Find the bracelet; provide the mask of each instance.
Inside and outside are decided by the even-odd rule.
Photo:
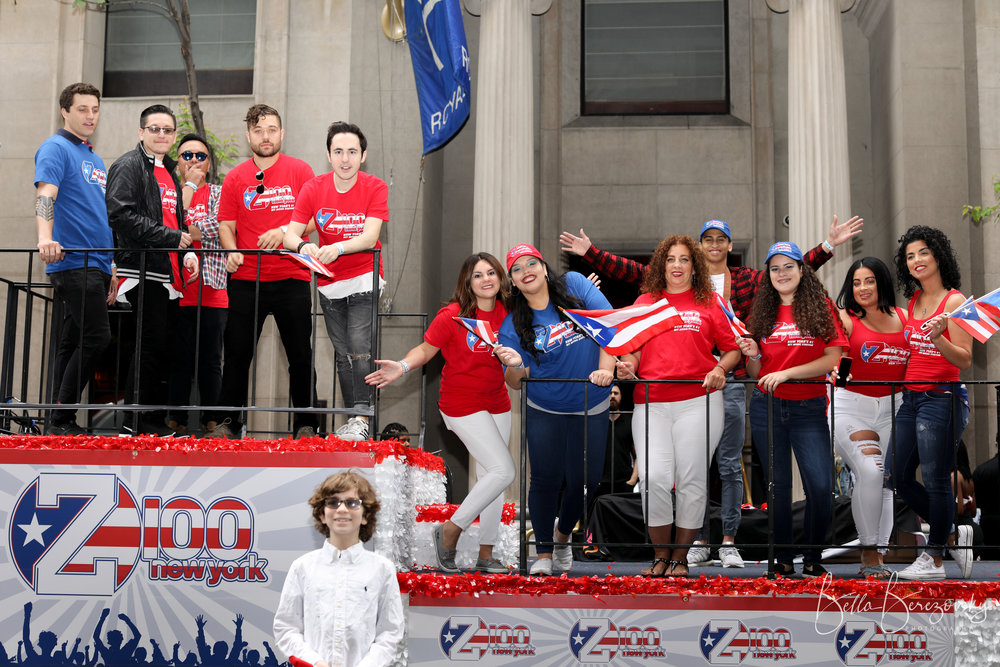
[[[721,365],[722,364],[717,363],[715,367],[723,370],[724,374],[727,374],[728,372],[726,368]]]
[[[342,255],[346,252],[342,243],[339,242],[334,245],[338,248],[339,254],[340,255]]]
[[[312,243],[311,241],[307,240],[302,240],[298,245],[296,249],[296,253],[301,253],[302,248],[306,245]]]
[[[506,368],[511,369],[524,369],[525,367],[523,363],[522,361],[522,363],[516,366],[509,366]]]
[[[405,359],[402,359],[397,362],[401,365],[404,375],[409,373],[410,372],[410,368]]]
[[[186,181],[184,184],[185,187],[190,187],[196,193],[199,188],[200,187],[190,181]]]
[[[756,361],[760,360],[762,356],[760,352],[755,356],[748,356],[747,358],[750,360]]]
[[[828,240],[824,239],[822,243],[824,250],[830,254],[834,254],[834,245],[830,244]]]

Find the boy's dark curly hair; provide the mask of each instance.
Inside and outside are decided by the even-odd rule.
[[[957,259],[948,237],[939,229],[921,225],[917,225],[909,228],[899,239],[899,245],[895,258],[895,263],[898,283],[903,290],[905,298],[910,299],[919,287],[919,282],[910,273],[906,262],[907,246],[916,241],[923,241],[932,252],[937,262],[943,286],[946,290],[961,289],[961,277]]]
[[[666,292],[666,260],[670,249],[677,245],[685,246],[691,255],[693,268],[692,277],[692,285],[695,302],[702,305],[708,305],[712,297],[713,289],[704,253],[694,239],[685,235],[673,235],[660,242],[654,252],[640,290],[641,292],[656,295]]]
[[[509,310],[516,333],[518,334],[521,348],[531,354],[536,362],[540,361],[540,351],[535,347],[534,312],[528,304],[526,297],[513,284],[512,280],[512,293]],[[541,260],[545,268],[550,303],[556,307],[560,320],[568,321],[566,315],[559,308],[581,308],[583,304],[580,300],[570,294],[565,282],[565,273],[557,278],[552,278],[553,273],[550,266],[545,261]]]
[[[812,268],[798,261],[802,274],[792,305],[793,319],[802,335],[818,337],[829,343],[837,334],[837,326],[832,309],[832,303],[824,287],[815,274]],[[781,299],[770,278],[769,271],[762,278],[752,305],[751,312],[747,325],[749,330],[755,339],[762,340],[774,330]]]

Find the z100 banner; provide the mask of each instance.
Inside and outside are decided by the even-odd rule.
[[[530,596],[500,595],[435,598],[411,594],[409,603],[408,648],[410,665],[439,665],[451,663],[477,663],[483,665],[570,665],[581,664],[702,666],[706,665],[843,666],[908,664],[921,663],[942,666],[954,665],[954,618],[951,599],[914,599],[911,592],[894,593],[889,589],[885,599],[777,596],[611,596],[562,595]]]
[[[0,454],[0,516],[6,533],[0,561],[0,663],[49,665],[276,665],[285,660],[272,644],[272,621],[286,573],[293,559],[321,545],[323,536],[314,529],[307,498],[325,477],[341,469],[355,469],[374,481],[370,455],[346,453],[175,452],[2,450]]]

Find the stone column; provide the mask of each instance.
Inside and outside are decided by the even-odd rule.
[[[538,243],[534,236],[534,210],[535,178],[532,15],[546,11],[552,0],[465,0],[465,7],[471,14],[480,14],[479,59],[476,81],[476,131],[473,218],[473,251],[489,251],[501,258],[510,246],[520,242]]]
[[[847,115],[843,44],[840,13],[853,7],[854,0],[768,0],[768,6],[775,10],[787,9],[789,17],[788,54],[789,212],[789,237],[805,251],[825,239],[834,214],[843,222],[851,216]],[[850,242],[838,248],[833,260],[822,271],[828,290],[840,285],[851,259]]]

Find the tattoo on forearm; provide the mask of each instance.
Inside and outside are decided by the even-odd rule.
[[[54,222],[54,201],[51,196],[44,195],[36,196],[35,209],[35,215],[47,221]]]

